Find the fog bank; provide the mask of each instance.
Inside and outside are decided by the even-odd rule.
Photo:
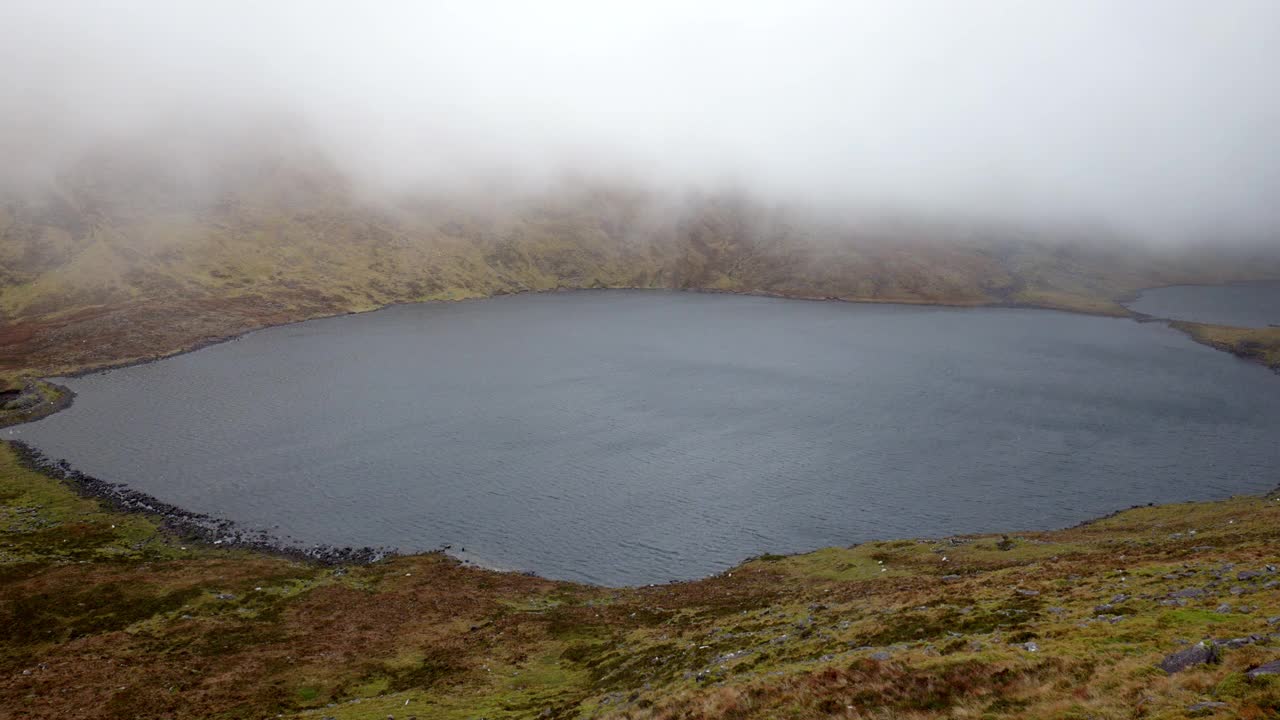
[[[912,2],[644,3],[324,3],[8,2],[0,12],[0,151],[8,160],[0,174],[9,188],[45,183],[89,150],[129,144],[197,175],[234,151],[270,152],[290,143],[314,144],[371,194],[483,181],[539,183],[569,174],[624,178],[670,189],[734,187],[785,200],[1039,221],[1095,224],[1166,241],[1280,238],[1280,42],[1280,4],[1264,0],[1209,3],[1190,0],[1019,2]]]

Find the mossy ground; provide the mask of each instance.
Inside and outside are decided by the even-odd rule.
[[[1135,509],[1079,527],[1055,532],[878,542],[793,556],[765,556],[703,581],[630,589],[597,588],[473,568],[436,554],[396,558],[364,567],[328,568],[240,551],[184,544],[146,516],[117,514],[18,464],[8,446],[0,447],[0,691],[0,717],[99,718],[578,718],[1038,717],[1055,718],[1183,717],[1192,704],[1215,700],[1217,717],[1264,718],[1280,713],[1280,680],[1245,678],[1246,669],[1280,657],[1280,574],[1268,568],[1280,560],[1280,500],[1256,497]],[[1169,676],[1156,666],[1162,657],[1192,641],[1251,637],[1250,642],[1225,651],[1223,662]]]
[[[7,380],[0,375],[0,428],[16,424],[35,421],[64,408],[71,402],[72,394],[68,389],[43,380],[22,379],[15,377]]]
[[[1265,365],[1280,373],[1280,327],[1256,328],[1245,328],[1177,321],[1170,326],[1185,332],[1197,341],[1210,346]]]

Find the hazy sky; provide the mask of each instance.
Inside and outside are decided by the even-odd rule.
[[[1276,232],[1280,225],[1280,3],[1275,0],[1104,0],[809,2],[354,2],[23,2],[0,0],[0,151],[28,165],[46,165],[93,142],[157,128],[218,129],[269,116],[293,116],[364,178],[395,182],[458,177],[477,171],[537,175],[581,168],[596,172],[624,171],[674,185],[732,182],[772,193],[900,204],[926,209],[1096,219],[1154,233]]]

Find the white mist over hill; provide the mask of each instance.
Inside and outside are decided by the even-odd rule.
[[[1280,43],[1280,5],[1266,1],[1019,2],[801,2],[615,3],[571,2],[335,3],[9,2],[0,14],[0,143],[9,187],[30,185],[92,148],[131,142],[179,166],[197,168],[226,154],[228,143],[314,142],[371,192],[472,181],[537,182],[569,174],[627,178],[677,189],[739,187],[787,200],[1038,221],[1094,223],[1162,239],[1274,239],[1280,226]]]

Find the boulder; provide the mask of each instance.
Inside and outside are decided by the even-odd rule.
[[[1247,672],[1246,676],[1250,678],[1273,675],[1280,675],[1280,660],[1276,660],[1259,666]]]
[[[1221,655],[1218,647],[1212,643],[1200,642],[1193,646],[1188,647],[1166,656],[1158,665],[1169,674],[1174,674],[1198,665],[1216,663],[1220,661]]]

